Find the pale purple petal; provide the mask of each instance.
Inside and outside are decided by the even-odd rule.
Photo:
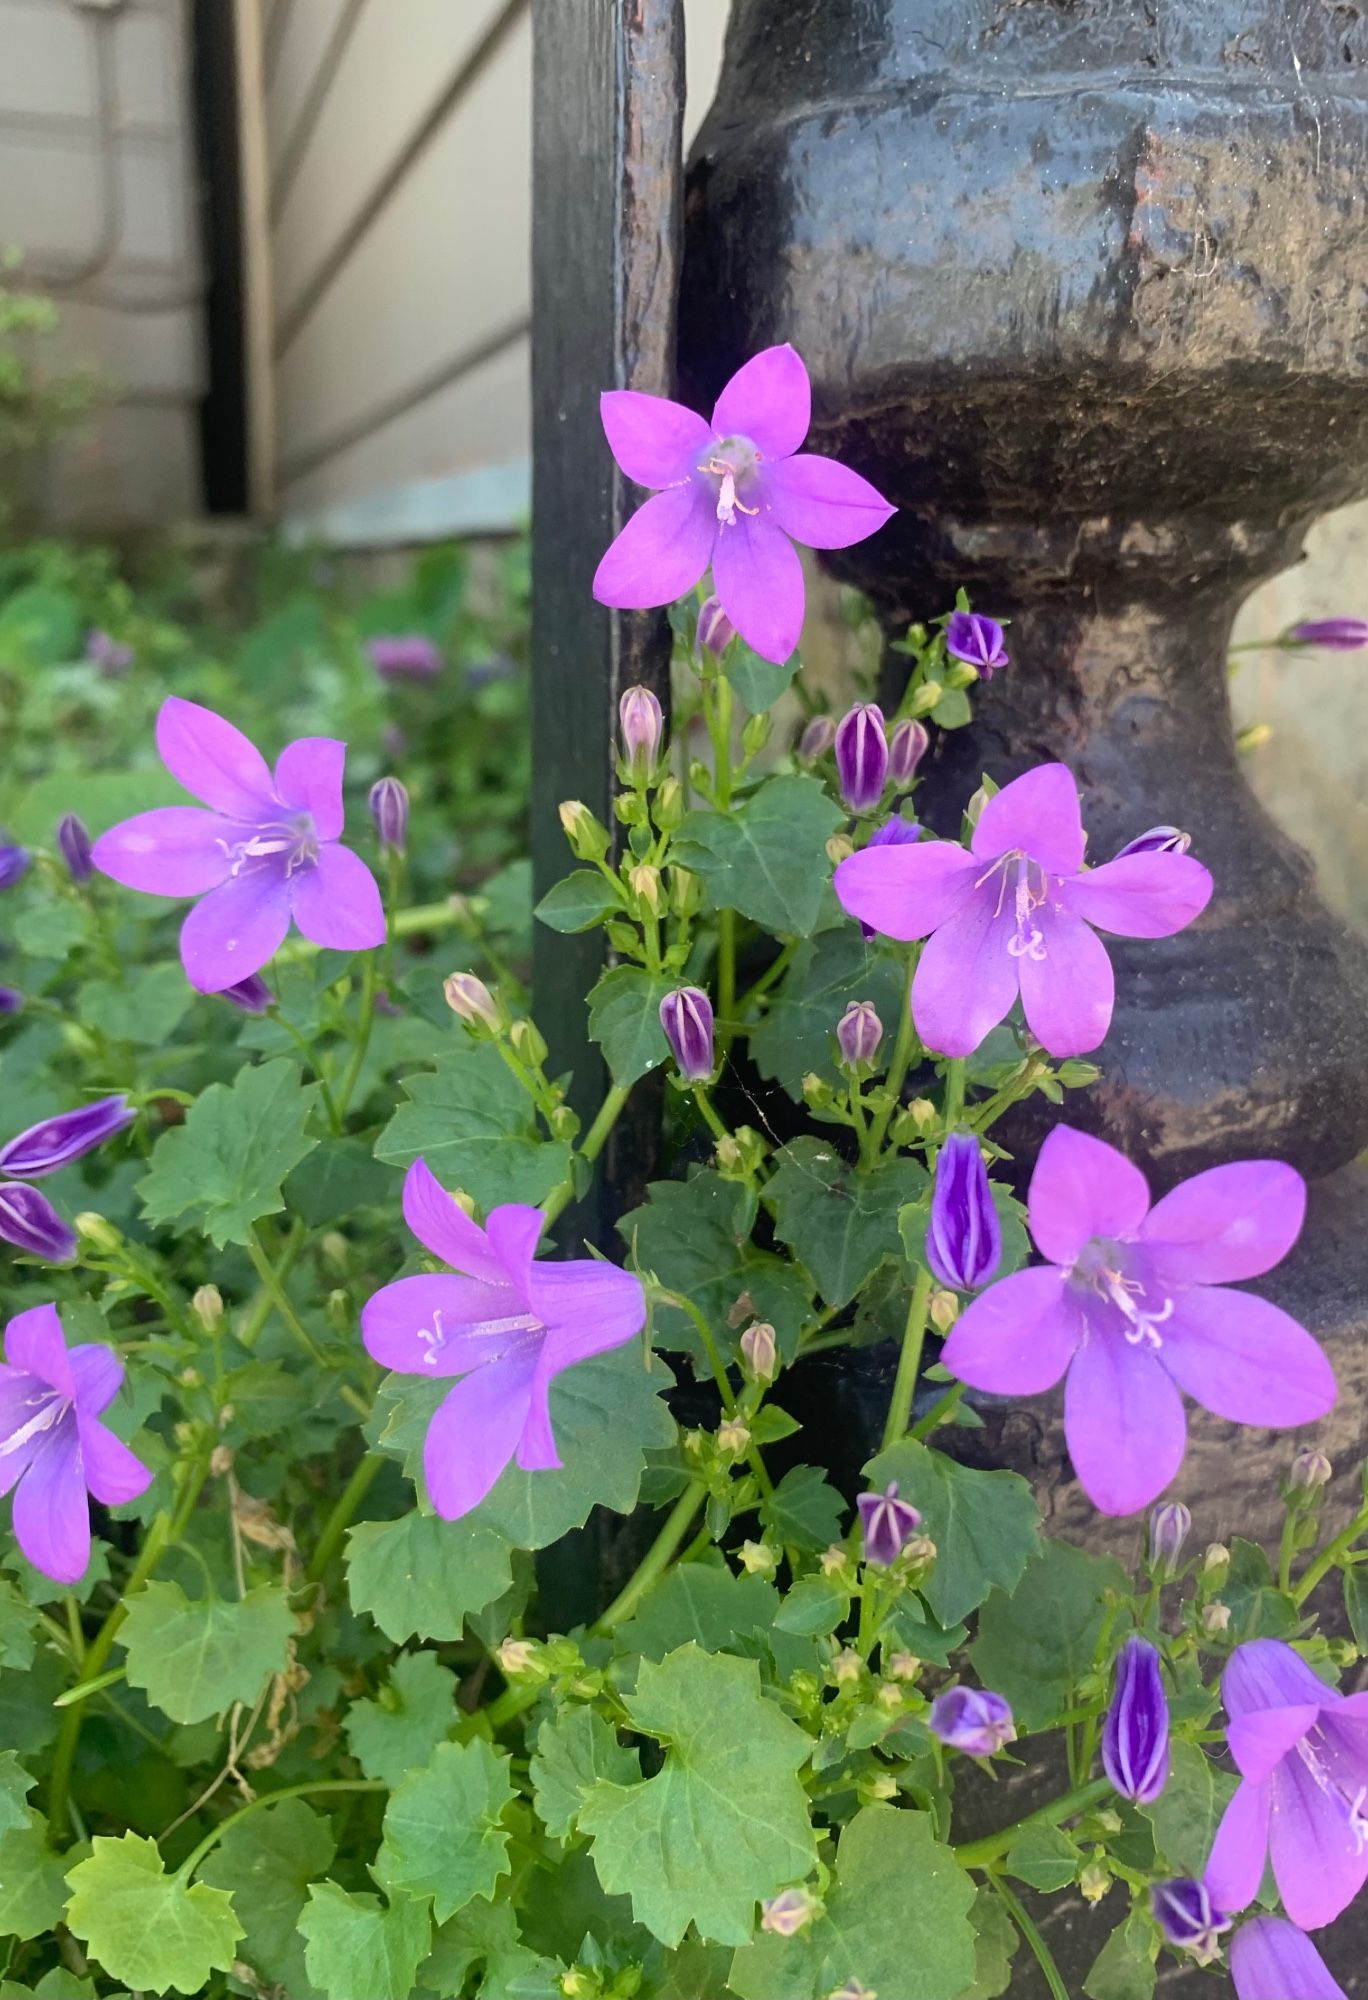
[[[133,1122],[135,1115],[124,1093],[88,1102],[66,1112],[56,1113],[17,1134],[0,1149],[0,1175],[34,1181],[54,1173],[107,1142]]]
[[[75,1257],[79,1246],[75,1232],[38,1188],[18,1181],[0,1183],[0,1237],[25,1253],[51,1263],[67,1263]]]
[[[639,1278],[615,1266],[594,1260],[536,1264],[531,1273],[532,1306],[546,1328],[547,1365],[551,1375],[577,1362],[622,1345],[639,1333],[646,1319],[645,1295]]]
[[[464,1277],[424,1274],[398,1279],[370,1296],[361,1310],[361,1334],[368,1353],[383,1366],[402,1373],[438,1379],[467,1374],[528,1340],[525,1305],[511,1286]]]
[[[593,578],[592,594],[599,603],[618,608],[650,608],[667,604],[689,592],[702,576],[711,558],[718,525],[713,503],[700,481],[652,495],[631,517],[604,554]]]
[[[283,869],[257,867],[212,889],[187,915],[180,934],[181,959],[191,985],[201,992],[217,993],[259,970],[274,956],[290,927],[291,893]]]
[[[167,768],[190,793],[219,812],[253,825],[272,818],[276,812],[270,772],[260,753],[240,731],[213,711],[179,697],[169,697],[162,705],[156,724],[156,745]]]
[[[928,841],[914,844],[868,846],[839,863],[834,876],[835,893],[845,910],[881,934],[904,941],[923,938],[961,912],[972,897],[974,884],[981,871],[974,857],[951,841]]]
[[[89,1506],[83,1471],[79,1436],[75,1420],[68,1420],[51,1434],[44,1448],[36,1455],[16,1487],[13,1500],[13,1528],[21,1549],[33,1566],[59,1584],[74,1584],[84,1575],[90,1556]]]
[[[782,664],[791,656],[801,633],[805,607],[805,588],[801,563],[791,543],[779,528],[759,517],[752,518],[738,513],[735,523],[720,529],[712,555],[714,589],[726,614],[748,645],[763,658]]]
[[[1306,1204],[1306,1183],[1295,1169],[1279,1161],[1257,1160],[1213,1167],[1183,1182],[1157,1203],[1139,1231],[1157,1273],[1171,1283],[1226,1283],[1256,1277],[1275,1267],[1287,1254],[1301,1232]]]
[[[1258,1709],[1229,1719],[1226,1731],[1227,1742],[1236,1765],[1244,1778],[1257,1783],[1265,1780],[1316,1724],[1321,1713],[1321,1703],[1317,1702],[1298,1706]]]
[[[346,752],[345,742],[324,737],[307,737],[288,743],[276,761],[274,778],[275,790],[284,805],[311,815],[320,840],[335,841],[343,831],[344,813],[342,786]]]
[[[1261,1914],[1242,1926],[1230,1944],[1229,1963],[1237,2000],[1348,2000],[1348,1996],[1329,1971],[1312,1941],[1291,1922]]]
[[[1328,1359],[1308,1331],[1282,1309],[1257,1295],[1218,1287],[1195,1286],[1177,1292],[1172,1316],[1162,1326],[1161,1360],[1177,1383],[1198,1403],[1228,1421],[1273,1428],[1292,1428],[1318,1420],[1335,1404],[1336,1380]]]
[[[968,1305],[955,1324],[940,1357],[946,1368],[974,1388],[1005,1395],[1033,1395],[1049,1389],[1062,1377],[1084,1333],[1084,1319],[1076,1300],[1068,1293],[1064,1272],[1039,1266],[1001,1279]]]
[[[1152,852],[1123,856],[1080,874],[1062,885],[1060,893],[1065,904],[1074,914],[1104,931],[1128,937],[1154,939],[1169,937],[1184,929],[1203,911],[1211,897],[1213,884],[1209,871],[1189,853]]]
[[[549,1388],[555,1369],[552,1363],[548,1344],[544,1343],[538,1357],[531,1387],[527,1418],[518,1444],[516,1456],[518,1465],[525,1471],[556,1470],[562,1465],[553,1431],[549,1401]]]
[[[430,1500],[437,1513],[448,1521],[462,1517],[486,1497],[516,1452],[529,1414],[537,1351],[535,1343],[488,1364],[460,1381],[443,1401],[431,1420],[424,1447],[424,1474]]]
[[[750,438],[770,461],[795,454],[806,437],[811,417],[811,394],[808,370],[793,347],[787,343],[767,348],[751,358],[732,376],[714,407],[711,430],[720,440],[739,435]]]
[[[1131,1345],[1119,1334],[1092,1336],[1078,1349],[1069,1369],[1065,1397],[1065,1433],[1070,1457],[1085,1492],[1102,1513],[1120,1516],[1141,1512],[1170,1484],[1182,1462],[1187,1437],[1182,1400],[1176,1387],[1149,1349]]]
[[[95,1499],[107,1506],[120,1505],[139,1497],[151,1483],[152,1473],[114,1433],[93,1417],[78,1416],[77,1423],[85,1483]]]
[[[1040,936],[1044,957],[1037,959],[1029,950],[1018,961],[1023,1008],[1028,1026],[1045,1049],[1058,1059],[1094,1051],[1106,1037],[1114,1006],[1114,975],[1106,948],[1084,922],[1052,905],[1042,904],[1035,909],[1030,920]]]
[[[125,1370],[121,1358],[112,1348],[99,1344],[83,1344],[70,1349],[67,1357],[74,1386],[76,1406],[81,1414],[93,1417],[99,1415],[114,1399],[123,1383]]]
[[[1040,1148],[1027,1196],[1031,1236],[1040,1252],[1054,1264],[1072,1265],[1087,1242],[1099,1236],[1127,1240],[1135,1236],[1149,1208],[1149,1188],[1143,1174],[1123,1154],[1101,1140],[1061,1124],[1051,1130]]]
[[[1009,1011],[1018,994],[1018,961],[1006,949],[1014,932],[1010,910],[998,913],[994,894],[981,892],[970,897],[955,915],[937,928],[924,947],[914,977],[911,1000],[913,1019],[924,1044],[936,1053],[956,1057],[970,1055]]]
[[[1348,1802],[1334,1789],[1321,1790],[1313,1774],[1298,1756],[1286,1758],[1269,1781],[1271,1799],[1270,1850],[1275,1879],[1288,1916],[1302,1929],[1316,1929],[1338,1918],[1368,1880],[1368,1849]]]
[[[1240,1783],[1222,1818],[1202,1877],[1214,1903],[1227,1914],[1244,1909],[1259,1893],[1268,1854],[1271,1790],[1269,1783]]]
[[[838,549],[850,546],[877,532],[896,511],[864,477],[831,458],[811,454],[782,459],[765,469],[762,483],[771,503],[772,521],[797,542],[815,549]]]
[[[711,443],[712,433],[704,417],[669,399],[639,392],[618,390],[600,395],[600,414],[608,444],[619,467],[628,478],[641,486],[658,489],[670,486],[695,470]]]
[[[1083,864],[1084,840],[1076,781],[1066,765],[1053,763],[1034,767],[1002,788],[984,807],[972,837],[972,852],[981,859],[995,859],[1019,848],[1051,875],[1073,876]]]
[[[193,807],[170,807],[152,810],[116,825],[96,840],[91,854],[94,867],[119,884],[141,892],[171,896],[201,895],[225,880],[232,866],[232,846],[247,837],[247,828],[221,815]]]
[[[1327,1686],[1290,1646],[1279,1640],[1263,1639],[1243,1643],[1235,1651],[1222,1674],[1221,1693],[1228,1714],[1231,1718],[1255,1711],[1311,1704],[1327,1705],[1339,1701],[1335,1690]]]
[[[432,1253],[462,1273],[498,1284],[507,1283],[505,1270],[482,1230],[438,1181],[421,1157],[409,1166],[403,1188],[403,1215],[410,1230]]]
[[[494,1208],[487,1217],[486,1233],[490,1246],[498,1258],[509,1284],[523,1301],[526,1309],[531,1310],[529,1282],[536,1250],[546,1218],[539,1209],[520,1203],[508,1203]]]
[[[349,849],[333,841],[321,846],[315,865],[298,870],[289,882],[291,908],[295,922],[303,935],[322,947],[344,951],[371,949],[385,942],[386,927],[383,903],[376,881],[367,865]]]
[[[4,1329],[4,1355],[7,1364],[43,1381],[70,1397],[76,1394],[76,1384],[57,1309],[54,1304],[43,1304],[26,1309],[11,1318]]]

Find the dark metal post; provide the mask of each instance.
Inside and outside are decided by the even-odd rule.
[[[603,821],[612,808],[615,709],[623,688],[640,681],[668,698],[668,632],[662,613],[609,613],[589,595],[596,563],[635,505],[605,446],[598,413],[598,392],[613,387],[673,393],[682,175],[683,53],[682,0],[534,0],[533,317],[533,866],[538,896],[566,871],[570,861],[555,811],[560,800],[580,799]],[[606,1072],[585,1031],[584,995],[602,967],[601,934],[561,937],[539,927],[533,963],[539,1022],[551,1045],[553,1072],[574,1069],[576,1107],[588,1117],[601,1097]],[[656,1128],[648,1093],[636,1123],[630,1110],[610,1143],[600,1184],[612,1195],[613,1210],[649,1161],[650,1135]],[[606,1205],[578,1219],[585,1232],[598,1236],[611,1222]]]

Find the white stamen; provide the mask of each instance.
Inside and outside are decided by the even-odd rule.
[[[1144,1287],[1134,1280],[1125,1279],[1116,1272],[1108,1270],[1101,1272],[1100,1287],[1117,1307],[1128,1322],[1125,1332],[1127,1343],[1138,1346],[1147,1345],[1156,1353],[1163,1347],[1162,1337],[1154,1330],[1170,1318],[1174,1309],[1173,1299],[1166,1298],[1161,1309],[1151,1312],[1139,1310],[1132,1295],[1144,1296]]]
[[[534,1315],[528,1313],[463,1324],[459,1330],[462,1335],[495,1338],[502,1335],[544,1331],[542,1324]],[[416,1330],[418,1339],[425,1345],[424,1363],[430,1366],[435,1365],[438,1357],[450,1337],[443,1324],[443,1311],[435,1309],[431,1327],[421,1326]]]

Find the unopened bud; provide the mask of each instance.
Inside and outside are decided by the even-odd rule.
[[[938,680],[930,679],[923,683],[914,696],[910,704],[911,715],[915,718],[928,714],[937,706],[944,694],[944,688]]]
[[[723,654],[735,636],[735,628],[716,596],[709,596],[704,602],[699,612],[695,636],[697,651],[706,651],[719,656]]]
[[[653,808],[653,816],[657,827],[662,831],[671,831],[678,827],[684,816],[686,805],[683,789],[677,778],[671,776],[664,779],[656,792]]]
[[[405,852],[409,815],[409,794],[401,781],[392,776],[385,776],[370,789],[369,804],[373,822],[382,852],[402,857]]]
[[[811,718],[803,729],[797,748],[798,760],[811,765],[830,752],[834,745],[837,725],[829,715],[819,715]]]
[[[1307,1450],[1297,1455],[1290,1468],[1288,1484],[1292,1490],[1307,1493],[1314,1493],[1329,1483],[1333,1476],[1333,1467],[1326,1454],[1318,1450]]]
[[[868,1805],[888,1801],[896,1798],[898,1791],[897,1781],[892,1772],[880,1770],[866,1774],[857,1781],[857,1796],[861,1804]]]
[[[353,1310],[349,1296],[345,1289],[335,1288],[330,1291],[326,1303],[326,1309],[329,1322],[338,1333],[347,1333],[351,1330],[353,1322]]]
[[[340,1273],[345,1272],[350,1260],[350,1249],[346,1237],[339,1231],[334,1230],[326,1233],[320,1241],[320,1252],[325,1262],[334,1270]]]
[[[938,1289],[932,1293],[929,1308],[929,1316],[932,1324],[939,1333],[949,1333],[959,1315],[960,1301],[954,1292]]]
[[[676,864],[670,868],[670,900],[674,912],[681,917],[695,916],[703,904],[703,886],[701,878],[692,871]]]
[[[1156,1576],[1171,1576],[1176,1570],[1192,1525],[1190,1510],[1182,1502],[1171,1502],[1156,1507],[1151,1514],[1149,1524],[1149,1563]]]
[[[701,1083],[710,1079],[714,1061],[714,1019],[712,1005],[706,992],[697,987],[681,987],[666,996],[659,1008],[660,1023],[682,1078],[688,1083]]]
[[[753,757],[763,749],[769,740],[773,727],[772,715],[766,710],[748,717],[741,734],[742,749],[747,757]]]
[[[718,1168],[724,1175],[733,1176],[744,1172],[744,1159],[742,1146],[733,1135],[728,1134],[717,1142],[714,1155]]]
[[[628,883],[633,893],[650,914],[657,917],[663,912],[663,901],[660,869],[650,864],[641,864],[629,870]]]
[[[929,746],[929,734],[924,724],[914,718],[905,718],[895,724],[889,736],[889,776],[894,785],[901,789],[910,784]]]
[[[884,1672],[895,1680],[901,1682],[910,1682],[915,1680],[921,1671],[923,1663],[919,1657],[908,1651],[899,1651],[892,1654],[884,1664]]]
[[[821,1906],[804,1888],[792,1888],[761,1904],[761,1929],[783,1938],[793,1937],[807,1927]]]
[[[535,1641],[517,1638],[506,1638],[497,1649],[496,1658],[501,1671],[506,1678],[512,1679],[527,1676],[539,1665],[540,1647]]]
[[[1204,1554],[1202,1568],[1203,1579],[1211,1584],[1212,1589],[1219,1589],[1228,1573],[1231,1558],[1229,1548],[1217,1541],[1208,1546]]]
[[[747,1425],[738,1418],[727,1418],[719,1427],[717,1433],[717,1445],[722,1452],[738,1457],[745,1455],[751,1443],[751,1433]]]
[[[557,810],[560,822],[576,858],[592,862],[601,859],[607,854],[611,841],[610,835],[582,802],[573,800],[561,803]]]
[[[93,1249],[109,1253],[116,1251],[121,1247],[123,1239],[118,1229],[104,1217],[93,1211],[84,1211],[76,1216],[74,1224],[75,1230],[82,1243]]]
[[[875,703],[856,703],[841,720],[834,735],[838,782],[843,801],[852,812],[863,813],[873,810],[881,800],[889,770],[889,750],[882,711]]]
[[[851,1001],[837,1025],[836,1034],[842,1065],[855,1073],[872,1069],[885,1033],[872,1001]]]
[[[222,1295],[218,1287],[211,1283],[198,1287],[191,1298],[191,1311],[205,1333],[212,1335],[222,1325],[225,1311]]]
[[[893,1681],[885,1681],[877,1690],[876,1699],[881,1707],[890,1713],[900,1713],[905,1703],[905,1691],[901,1685]]]
[[[819,1564],[822,1574],[832,1580],[840,1582],[853,1590],[858,1582],[846,1547],[840,1543],[834,1543],[821,1553]]]
[[[971,797],[965,809],[964,817],[970,827],[976,827],[990,796],[985,787],[980,786]]]
[[[738,1555],[742,1567],[748,1574],[761,1576],[767,1580],[772,1579],[777,1572],[779,1557],[779,1552],[767,1543],[748,1540],[741,1544]]]
[[[830,837],[825,844],[825,850],[828,858],[834,866],[838,866],[854,852],[854,843],[847,834],[842,833]]]
[[[472,972],[454,972],[445,979],[443,990],[447,1005],[469,1026],[482,1026],[496,1033],[502,1023],[499,1008],[488,987]]]
[[[619,700],[619,722],[624,763],[634,783],[645,784],[654,776],[663,742],[664,721],[661,703],[652,691],[639,685],[628,687]]]
[[[1218,1600],[1213,1600],[1204,1606],[1201,1613],[1201,1623],[1203,1631],[1209,1635],[1213,1636],[1225,1633],[1230,1625],[1231,1613],[1228,1605]]]
[[[754,1322],[740,1338],[740,1349],[747,1372],[754,1381],[764,1384],[774,1381],[778,1373],[778,1357],[776,1336],[774,1326],[765,1322]]]
[[[1096,1858],[1088,1862],[1078,1877],[1078,1887],[1083,1898],[1090,1903],[1097,1903],[1106,1896],[1112,1885],[1113,1877],[1103,1861]]]
[[[831,1679],[838,1686],[849,1686],[859,1681],[863,1670],[863,1662],[860,1654],[852,1648],[844,1648],[833,1657],[828,1670]]]
[[[88,830],[77,814],[68,812],[59,820],[56,830],[56,841],[73,881],[80,884],[88,880],[93,871],[92,846]]]
[[[533,1022],[526,1018],[521,1018],[512,1025],[510,1036],[511,1045],[522,1061],[529,1067],[535,1069],[545,1062],[548,1054],[547,1043]]]
[[[908,1112],[918,1129],[926,1130],[940,1123],[940,1114],[938,1108],[933,1101],[923,1097],[912,1100],[907,1107]]]

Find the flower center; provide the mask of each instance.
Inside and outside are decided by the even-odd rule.
[[[762,455],[751,439],[738,435],[714,443],[704,461],[698,465],[697,471],[718,481],[716,513],[719,523],[726,526],[736,526],[736,510],[752,517],[760,512],[758,505],[748,505],[738,496],[753,486]]]
[[[473,1323],[462,1321],[456,1329],[448,1330],[444,1324],[444,1314],[440,1308],[433,1311],[431,1324],[417,1328],[417,1337],[425,1345],[424,1361],[427,1366],[434,1366],[451,1338],[484,1338],[500,1343],[487,1358],[492,1359],[516,1343],[510,1336],[544,1333],[544,1325],[531,1313],[514,1315]]]
[[[1174,1310],[1174,1300],[1166,1295],[1155,1305],[1146,1304],[1147,1288],[1143,1281],[1125,1271],[1121,1246],[1101,1239],[1094,1239],[1084,1247],[1073,1267],[1072,1275],[1099,1296],[1107,1300],[1122,1316],[1124,1337],[1130,1345],[1148,1347],[1157,1353],[1164,1344],[1157,1328],[1170,1318]]]
[[[975,883],[976,890],[997,875],[999,882],[995,917],[1003,914],[1009,893],[1012,897],[1014,924],[1006,939],[1006,951],[1015,959],[1027,958],[1039,964],[1046,961],[1047,951],[1043,933],[1033,919],[1035,911],[1047,903],[1049,898],[1048,878],[1043,868],[1020,850],[1013,850],[998,858]]]
[[[283,858],[284,873],[288,877],[304,867],[314,865],[318,860],[319,840],[311,814],[302,813],[287,821],[268,823],[253,829],[246,838],[233,843],[220,838],[217,843],[231,860],[230,876],[236,879],[247,867],[268,861],[278,866]]]
[[[10,1455],[38,1436],[52,1429],[71,1406],[71,1401],[55,1391],[42,1393],[26,1399],[23,1407],[35,1413],[0,1443],[0,1457]]]

